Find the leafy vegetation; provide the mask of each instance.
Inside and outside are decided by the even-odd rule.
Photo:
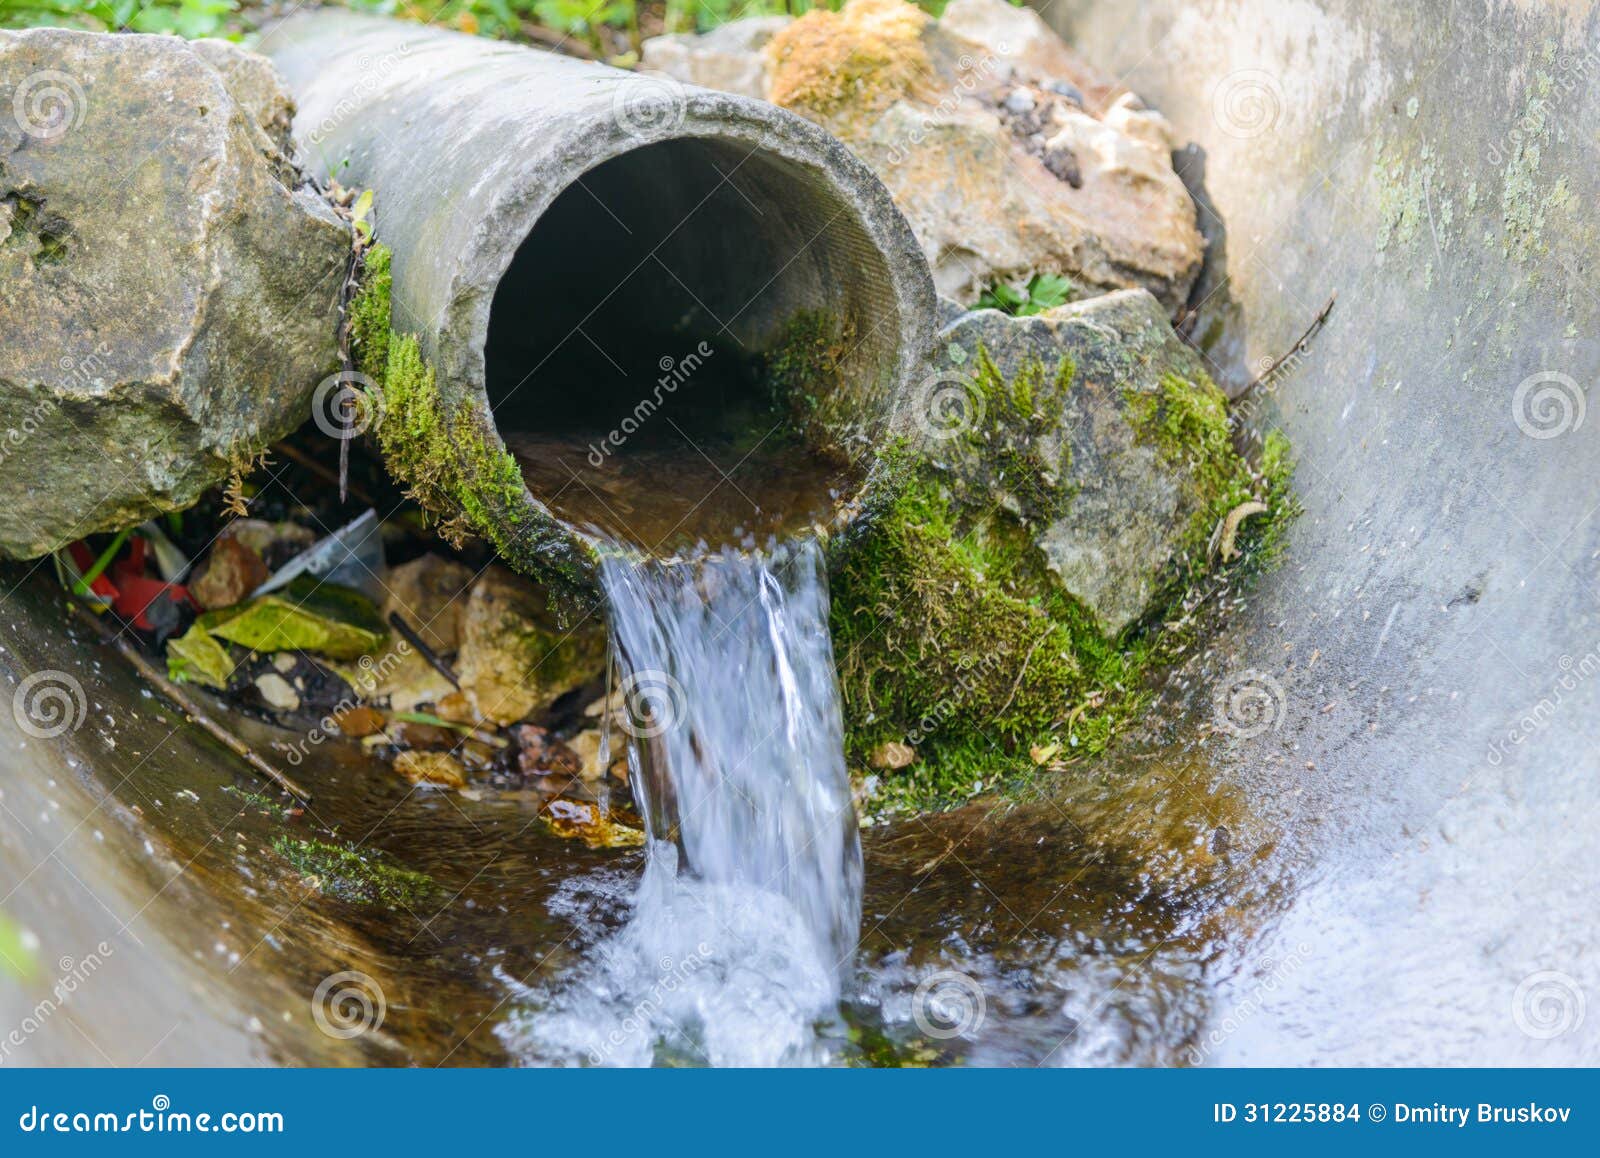
[[[1014,316],[1031,316],[1071,301],[1076,295],[1076,285],[1063,275],[1037,274],[1021,289],[1006,283],[996,283],[982,292],[974,307],[997,309]]]
[[[0,27],[66,26],[95,31],[127,30],[148,33],[170,33],[189,38],[216,36],[224,33],[230,20],[239,10],[238,0],[0,0]]]
[[[700,32],[740,18],[783,14],[799,16],[815,8],[838,9],[843,0],[648,0],[429,0],[343,0],[351,9],[409,19],[496,38],[550,44],[552,37],[537,34],[540,27],[580,43],[606,58],[636,52],[643,38],[663,32]],[[260,24],[268,12],[247,0],[0,0],[0,28],[63,26],[98,31],[169,33],[189,38],[238,35]],[[945,0],[919,0],[920,6],[937,15]]]

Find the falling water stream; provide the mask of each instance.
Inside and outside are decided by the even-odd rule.
[[[551,996],[548,1007],[524,1025],[544,1048],[596,1064],[635,1065],[676,1058],[729,1066],[817,1061],[815,1024],[833,1017],[852,969],[861,916],[862,859],[843,750],[842,720],[828,625],[828,594],[821,547],[806,537],[760,552],[726,552],[671,564],[612,552],[602,568],[627,720],[630,772],[649,837],[646,869],[625,928],[595,948],[591,969]]]

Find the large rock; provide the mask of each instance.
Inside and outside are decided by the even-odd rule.
[[[1018,319],[991,309],[959,314],[938,333],[929,376],[897,411],[895,436],[869,479],[856,514],[830,542],[831,625],[851,760],[862,766],[891,765],[914,749],[917,766],[969,781],[1015,775],[1020,753],[1041,765],[1102,749],[1135,708],[1164,624],[1187,617],[1183,600],[1213,578],[1212,535],[1249,501],[1283,510],[1287,483],[1286,448],[1269,436],[1253,468],[1234,449],[1225,400],[1148,291],[1128,289]],[[1251,550],[1271,533],[1265,518],[1246,531]]]
[[[736,22],[701,37],[678,36],[645,43],[643,62],[678,79],[766,97],[818,121],[840,136],[882,179],[919,239],[941,294],[968,304],[995,282],[1023,283],[1037,273],[1067,274],[1086,291],[1146,288],[1173,314],[1184,304],[1204,256],[1194,205],[1171,163],[1172,137],[1167,120],[1091,70],[1031,11],[997,0],[952,0],[937,23],[901,0],[853,0],[838,14],[820,9],[773,31],[773,18]]]
[[[641,62],[644,69],[665,73],[685,82],[760,99],[767,99],[766,65],[761,52],[775,34],[792,22],[789,16],[759,16],[729,22],[703,34],[682,33],[653,37],[642,44]]]
[[[550,614],[545,597],[532,583],[497,565],[486,570],[473,586],[461,625],[461,641],[456,668],[463,689],[483,717],[503,725],[513,723],[600,675],[605,665],[606,643],[602,625],[591,617],[564,631]]]
[[[0,247],[0,430],[0,555],[37,556],[91,532],[118,528],[190,504],[240,460],[303,422],[318,381],[337,367],[337,306],[350,243],[346,225],[298,176],[280,148],[289,101],[264,60],[230,47],[192,46],[177,38],[42,29],[0,34]]]
[[[909,413],[912,438],[950,480],[959,498],[977,510],[997,505],[1020,519],[1060,588],[1086,607],[1105,636],[1114,637],[1145,613],[1198,531],[1217,499],[1216,484],[1237,462],[1226,444],[1226,401],[1207,376],[1197,354],[1177,337],[1157,300],[1143,290],[1129,289],[1018,319],[990,309],[969,312],[941,330],[935,349],[935,373]],[[1011,392],[1024,380],[1029,384],[1026,415],[1010,408]],[[1209,433],[1224,437],[1220,447],[1195,436]]]

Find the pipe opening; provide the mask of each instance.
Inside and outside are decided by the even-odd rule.
[[[565,189],[535,224],[495,290],[486,345],[486,386],[497,424],[533,495],[560,517],[661,554],[701,541],[713,546],[749,541],[824,520],[858,482],[851,462],[881,429],[896,365],[901,326],[887,262],[863,229],[856,210],[820,172],[764,150],[713,138],[681,138],[637,148],[594,167]]]

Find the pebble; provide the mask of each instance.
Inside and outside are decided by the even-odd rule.
[[[1024,114],[1033,110],[1036,104],[1035,99],[1031,93],[1025,89],[1018,88],[1011,91],[1004,99],[1003,106],[1008,112],[1017,115]]]
[[[279,673],[270,672],[259,677],[255,682],[255,686],[263,701],[271,708],[278,711],[288,712],[296,710],[300,705],[300,698],[293,688]]]

